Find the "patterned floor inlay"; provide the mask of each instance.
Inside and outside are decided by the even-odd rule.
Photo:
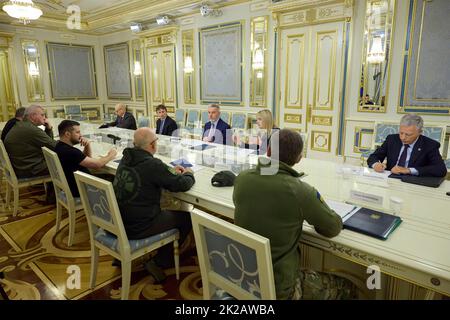
[[[74,243],[72,247],[67,247],[68,225],[68,219],[62,219],[61,229],[55,234],[55,221],[54,206],[44,204],[45,196],[42,188],[28,188],[21,192],[18,215],[14,218],[10,209],[4,207],[4,184],[0,196],[0,272],[4,273],[5,278],[0,281],[10,299],[28,299],[32,300],[47,299],[120,299],[121,275],[121,269],[111,265],[112,257],[103,253],[100,256],[96,285],[94,290],[89,289],[90,265],[90,248],[88,228],[83,212],[78,213]],[[129,299],[201,299],[201,278],[196,260],[195,249],[187,249],[193,247],[193,240],[190,236],[181,250],[181,271],[180,280],[176,281],[174,269],[164,270],[169,278],[162,284],[154,284],[154,279],[142,267],[143,260],[135,261],[133,271]],[[80,287],[76,289],[76,283],[73,279],[74,270],[80,271]]]

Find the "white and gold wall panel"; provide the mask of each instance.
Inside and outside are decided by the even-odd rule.
[[[174,80],[175,74],[175,62],[173,46],[168,48],[164,48],[162,52],[163,62],[163,67],[162,74],[164,77],[164,102],[172,105],[175,101],[175,78]]]
[[[292,108],[297,109],[301,109],[304,104],[303,95],[304,88],[305,60],[305,34],[298,34],[296,35],[288,36],[287,43],[287,55],[285,69],[286,80],[285,97],[285,108],[288,109]]]
[[[345,126],[346,127],[345,134],[345,141],[346,141],[344,153],[346,157],[354,158],[355,160],[359,161],[362,153],[366,151],[371,149],[372,145],[374,122],[372,121],[367,121],[356,119],[352,120],[347,120]]]
[[[331,150],[332,141],[331,140],[332,134],[331,132],[321,131],[313,131],[315,130],[311,131],[311,140],[310,138],[311,143],[310,145],[311,150],[322,152],[330,152]]]

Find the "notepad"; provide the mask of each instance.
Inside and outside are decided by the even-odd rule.
[[[354,212],[360,209],[360,207],[345,203],[328,199],[328,200],[325,201],[328,206],[333,210],[345,221],[344,219],[348,218],[349,215]]]
[[[357,232],[379,239],[383,240],[387,240],[390,234],[401,224],[402,220],[400,217],[366,208],[361,208],[353,213],[349,218],[345,220],[343,224],[345,229],[351,230]]]
[[[192,164],[188,161],[185,159],[180,159],[170,162],[171,165],[176,166],[178,165],[183,167],[185,168],[189,168],[193,167],[193,164]]]

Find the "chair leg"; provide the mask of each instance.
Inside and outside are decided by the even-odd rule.
[[[99,254],[99,250],[97,247],[93,246],[91,246],[91,264],[90,283],[90,287],[92,290],[95,286],[97,273],[98,263]]]
[[[72,246],[74,238],[75,226],[75,222],[76,214],[75,207],[71,205],[69,205],[68,213],[69,225],[69,230],[68,245],[69,247]]]
[[[14,187],[13,189],[14,197],[14,201],[13,214],[14,218],[16,216],[18,211],[19,197],[19,189],[18,187]]]
[[[173,246],[174,244],[174,257],[175,267],[176,275],[176,279],[179,280],[180,276],[179,258],[179,245],[178,240],[175,240]]]
[[[62,206],[58,200],[57,199],[56,208],[56,228],[55,233],[59,231],[60,227],[60,225],[62,214]]]
[[[127,261],[121,260],[122,276],[122,282],[121,299],[124,300],[128,300],[129,296],[130,283],[131,279],[131,261]]]
[[[11,187],[9,183],[7,183],[6,188],[6,197],[5,201],[6,201],[5,205],[8,209],[9,208],[11,199]]]

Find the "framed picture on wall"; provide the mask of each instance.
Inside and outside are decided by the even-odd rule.
[[[97,98],[96,78],[95,74],[94,53],[93,47],[89,46],[78,45],[57,43],[47,43],[47,51],[49,66],[52,100],[59,100],[95,99]]]
[[[243,100],[242,85],[242,22],[236,22],[223,25],[219,25],[210,27],[202,28],[199,35],[200,39],[200,63],[201,77],[200,86],[201,102],[205,104],[214,103],[233,105],[242,105]]]
[[[118,44],[110,45],[104,47],[104,52],[105,70],[107,90],[107,95],[109,99],[131,99],[132,95],[131,88],[129,49],[128,43],[120,43]]]

